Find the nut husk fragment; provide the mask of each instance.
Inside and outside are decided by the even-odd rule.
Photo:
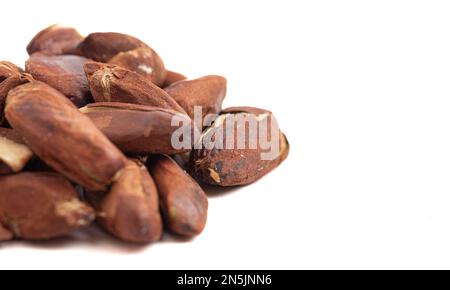
[[[0,125],[3,125],[5,122],[4,113],[4,109],[6,98],[9,92],[16,87],[31,81],[33,81],[33,77],[31,75],[24,73],[18,73],[10,76],[0,83]]]
[[[19,135],[13,129],[3,128],[0,127],[0,174],[7,174],[16,173],[22,170],[25,166],[30,160],[32,158],[33,154],[27,145],[25,145],[23,141]]]
[[[78,31],[73,28],[61,26],[62,25],[53,25],[39,32],[30,42],[27,47],[27,51],[29,55],[38,52],[44,52],[48,54],[79,54],[78,45],[83,41],[84,37],[80,35]]]
[[[0,177],[0,223],[13,233],[14,237],[29,240],[37,240],[48,239],[63,236],[78,228],[88,225],[94,220],[95,216],[93,209],[79,200],[76,192],[70,183],[57,173],[25,173]]]
[[[117,172],[125,166],[126,158],[95,126],[89,118],[81,113],[77,109],[64,95],[42,82],[35,81],[15,88],[8,94],[5,111],[6,117],[11,125],[25,140],[27,144],[35,154],[50,166],[70,179],[91,190],[104,190],[112,181]]]
[[[89,81],[89,85],[93,96],[96,102],[120,102],[159,107],[174,110],[182,113],[186,113],[175,100],[163,90],[141,75],[115,65],[108,65],[95,62],[85,63],[85,71]]]
[[[125,168],[118,174],[118,178],[113,184],[109,192],[103,194],[93,193],[87,193],[87,197],[98,211],[98,219],[101,225],[110,233],[121,240],[138,243],[150,243],[161,239],[163,229],[161,216],[159,210],[159,205],[157,189],[152,178],[143,164],[138,161],[133,160],[129,160]]]
[[[212,76],[207,76],[193,80],[187,80],[179,81],[164,89],[188,114],[192,118],[194,118],[194,106],[202,106],[202,118],[209,114],[219,114],[222,109],[222,104],[226,94],[227,88],[227,82],[224,77],[211,75]]]
[[[147,163],[158,189],[162,212],[166,223],[171,231],[179,235],[190,237],[200,234],[203,230],[206,224],[207,219],[208,201],[207,196],[195,180],[184,171],[174,160],[167,156],[163,155],[156,155],[151,157]]]
[[[152,48],[145,46],[146,47],[141,47],[128,51],[119,53],[110,60],[109,59],[108,63],[117,65],[139,74],[143,76],[147,79],[153,83],[158,86],[162,86],[166,78],[166,72],[163,61],[160,57]]]
[[[174,132],[180,128],[171,125],[172,120],[175,118],[185,124],[190,124],[189,133],[194,134],[193,130],[196,130],[192,120],[186,115],[175,111],[161,108],[123,103],[104,103],[93,103],[79,110],[87,115],[106,137],[123,151],[129,153],[155,153],[174,154],[189,151],[195,141],[193,135],[189,148],[176,149],[172,145],[171,139]]]
[[[187,77],[180,73],[175,72],[173,71],[167,70],[166,73],[166,77],[164,83],[162,87],[165,88],[175,83],[176,82],[187,79]]]
[[[270,135],[273,128],[270,128],[271,120],[274,119],[277,129],[278,125],[271,112],[257,108],[245,107],[237,107],[224,110],[222,114],[215,122],[213,126],[204,131],[202,136],[198,142],[204,142],[210,140],[220,139],[215,130],[222,127],[224,132],[226,132],[225,124],[229,123],[234,124],[234,130],[233,148],[224,147],[227,142],[227,137],[225,133],[223,140],[223,145],[222,149],[215,146],[211,149],[206,148],[193,150],[190,168],[190,172],[196,179],[209,184],[224,186],[232,186],[249,184],[259,179],[280,165],[287,157],[289,153],[289,144],[285,135],[278,128],[279,150],[277,156],[272,160],[262,160],[261,153],[270,151],[262,148],[258,139],[256,139],[256,148],[252,149],[250,145],[249,130],[249,123],[243,123],[233,122],[233,118],[237,117],[241,117],[250,121],[257,121],[266,120],[269,128],[268,133],[268,141],[272,140]],[[245,134],[245,146],[242,150],[237,146],[239,138],[238,133]],[[259,137],[260,132],[254,137]]]
[[[84,72],[83,65],[91,60],[80,56],[72,55],[48,55],[41,53],[35,53],[30,57],[26,63],[26,72],[31,74],[35,79],[44,82],[61,92],[73,102],[78,107],[82,107],[89,103],[93,102],[90,92],[87,78]]]

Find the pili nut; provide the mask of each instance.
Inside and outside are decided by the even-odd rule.
[[[285,135],[279,130],[277,121],[271,112],[257,108],[245,107],[237,107],[224,110],[222,113],[215,121],[213,126],[204,131],[201,137],[198,141],[203,144],[202,149],[193,150],[189,171],[196,179],[209,184],[224,186],[232,186],[249,184],[259,179],[280,165],[287,157],[289,153],[289,144]],[[261,134],[265,131],[256,132],[251,138],[250,128],[249,124],[256,124],[261,121],[266,121],[267,126],[265,136],[262,138],[271,145],[275,144],[274,148],[263,148],[260,142]],[[227,140],[227,133],[221,139],[218,135],[230,128],[234,128],[234,138],[229,142]],[[274,155],[270,158],[263,158],[262,153],[270,153]],[[274,135],[277,138],[272,142],[271,134],[273,130],[278,130]],[[222,140],[220,149],[215,144],[215,140]],[[239,147],[239,140],[245,140],[244,146]],[[236,121],[240,116],[242,122]],[[228,147],[227,143],[231,143],[232,147]],[[257,130],[263,129],[258,126]],[[200,147],[198,143],[195,147]],[[272,127],[274,123],[275,128]]]
[[[190,237],[200,234],[203,230],[206,224],[208,207],[208,200],[206,195],[196,181],[181,168],[178,165],[174,160],[167,156],[161,155],[154,155],[147,163],[158,189],[162,213],[166,223],[171,231],[179,235]]]
[[[35,79],[46,83],[61,92],[73,102],[78,107],[82,107],[89,103],[93,102],[88,83],[83,67],[85,63],[89,62],[90,60],[84,57],[73,55],[48,55],[41,53],[35,53],[30,57],[26,63],[26,72],[31,74]]]
[[[175,71],[166,70],[166,77],[164,83],[162,87],[165,88],[175,83],[176,82],[187,79],[187,77],[180,73],[174,72]]]
[[[75,229],[88,225],[95,219],[95,213],[93,209],[78,199],[77,193],[68,181],[56,173],[32,173],[26,172],[13,175],[0,177],[0,222],[7,229],[14,234],[14,237],[29,240],[37,240],[48,239],[63,236],[68,234]]]
[[[78,48],[79,44],[83,41],[84,37],[80,35],[78,31],[73,28],[60,25],[53,25],[39,32],[30,42],[27,47],[27,51],[29,55],[38,52],[44,52],[48,54],[80,54]]]
[[[0,83],[2,82],[9,77],[13,75],[19,74],[24,71],[23,70],[17,66],[10,62],[6,61],[0,61]]]
[[[27,145],[25,145],[21,137],[13,129],[5,128],[0,128],[0,174],[9,174],[21,171],[30,160],[32,158],[33,154]]]
[[[122,103],[109,103],[94,103],[80,109],[81,112],[86,114],[107,138],[119,148],[123,151],[129,153],[155,153],[174,154],[189,151],[195,141],[194,137],[200,135],[196,129],[192,121],[187,115],[171,110],[162,108]],[[172,145],[172,136],[181,130],[191,136],[191,142],[183,148],[175,148]],[[172,126],[172,120],[175,120],[178,126]]]
[[[138,39],[134,37],[127,35],[119,33],[108,32],[106,33],[93,33],[87,36],[84,40],[79,47],[83,55],[93,60],[106,63],[119,53],[129,51],[141,47],[148,47],[145,43]]]
[[[108,61],[108,63],[117,65],[124,68],[137,73],[143,76],[153,83],[158,86],[162,86],[166,78],[166,72],[163,61],[160,57],[152,48],[145,46],[146,47],[141,47],[131,50],[125,52],[121,52]]]
[[[0,125],[4,125],[5,123],[4,112],[4,107],[7,95],[8,95],[9,91],[10,91],[16,87],[31,81],[33,81],[33,77],[30,75],[26,73],[18,73],[12,75],[0,83]]]
[[[202,107],[202,118],[209,114],[219,114],[222,108],[222,104],[226,94],[227,88],[227,82],[225,78],[220,76],[210,75],[212,76],[207,76],[193,80],[185,80],[179,81],[164,89],[188,114],[192,118],[194,118],[194,107],[198,106]]]
[[[174,99],[163,90],[141,75],[115,65],[90,62],[84,66],[92,94],[96,102],[120,102],[152,106],[175,110],[182,113],[186,113]]]
[[[39,81],[34,81],[14,89],[8,94],[5,111],[6,117],[10,124],[18,133],[22,135],[27,144],[36,155],[51,167],[73,181],[91,190],[104,190],[112,181],[117,172],[125,166],[126,158],[96,127],[88,117],[83,114],[63,95],[53,88]]]
[[[121,170],[111,188],[108,192],[101,195],[94,192],[88,192],[87,197],[92,203],[98,212],[98,219],[101,225],[109,232],[116,237],[125,241],[140,243],[150,243],[161,239],[163,227],[159,209],[158,193],[152,178],[143,164],[135,160],[129,160],[125,168]]]

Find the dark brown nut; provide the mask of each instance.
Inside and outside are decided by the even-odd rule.
[[[87,57],[96,61],[103,62],[107,62],[119,53],[129,51],[141,47],[148,47],[145,43],[138,39],[134,37],[128,35],[117,33],[108,32],[110,33],[93,33],[87,36],[84,40],[80,45],[80,49],[83,55]]]
[[[79,56],[73,55],[48,55],[41,53],[34,53],[26,63],[26,72],[31,74],[35,79],[46,83],[61,92],[73,102],[78,107],[82,107],[89,103],[93,102],[90,92],[88,82],[83,68],[84,64],[90,61],[89,59]]]
[[[198,79],[192,80],[179,81],[164,89],[188,114],[192,118],[194,118],[194,107],[198,106],[202,107],[202,118],[209,114],[219,114],[222,108],[222,104],[226,94],[227,88],[227,83],[226,79],[220,76],[206,76]]]
[[[25,145],[23,141],[17,133],[12,129],[0,128],[0,174],[9,174],[21,171],[30,160],[32,158],[33,154],[27,145]]]
[[[78,31],[73,28],[61,26],[62,25],[53,25],[39,32],[30,42],[27,47],[27,51],[29,55],[38,52],[45,52],[49,54],[79,54],[78,48],[79,44],[83,41],[84,37],[80,35]]]
[[[113,235],[122,240],[137,243],[150,243],[161,239],[163,227],[159,209],[159,203],[157,190],[153,180],[145,166],[138,161],[130,160],[122,171],[118,174],[118,178],[113,184],[110,191],[105,194],[91,193],[87,193],[88,200],[90,200],[98,212],[98,220],[105,229]]]
[[[191,174],[198,180],[210,184],[222,186],[232,186],[249,184],[259,179],[280,165],[287,157],[289,153],[289,144],[286,137],[279,129],[275,118],[270,111],[248,107],[238,107],[224,110],[211,127],[204,131],[193,151],[190,169]],[[266,123],[266,127],[257,126],[258,131],[251,133],[250,124],[258,124],[262,122]],[[223,140],[219,135],[231,128],[235,130],[230,135],[223,133]],[[261,146],[261,138],[271,146]],[[216,140],[219,140],[220,149],[217,145]],[[240,118],[243,122],[236,121]],[[268,155],[267,159],[262,157]],[[243,140],[241,145],[239,140]]]
[[[81,113],[77,109],[64,95],[42,82],[35,81],[16,88],[10,92],[7,98],[5,112],[7,120],[18,133],[22,135],[27,144],[35,154],[55,170],[81,185],[92,190],[104,190],[112,181],[117,172],[125,166],[126,158],[95,126],[89,118]]]
[[[0,223],[0,241],[8,241],[13,239],[13,235],[12,232],[7,229]]]
[[[151,48],[144,46],[146,47],[141,47],[128,51],[119,53],[110,60],[109,59],[108,63],[117,65],[124,68],[137,73],[143,76],[153,83],[158,86],[162,86],[166,78],[166,72],[163,61],[157,53]]]
[[[161,86],[164,88],[165,88],[175,83],[176,82],[187,79],[184,75],[179,73],[167,70],[166,73],[166,77],[163,85]]]
[[[69,182],[56,173],[25,173],[0,177],[0,222],[18,238],[29,240],[35,240],[48,239],[63,236],[78,228],[88,225],[94,220],[95,216],[94,210],[78,199],[77,193]]]
[[[24,84],[33,80],[32,76],[28,74],[24,73],[19,73],[11,76],[6,79],[2,82],[0,84],[0,125],[3,125],[5,123],[4,116],[4,107],[7,95],[8,95],[9,91],[20,85]]]
[[[159,107],[174,110],[185,114],[185,112],[176,101],[163,90],[142,76],[123,68],[113,65],[109,65],[93,62],[85,64],[85,71],[88,78],[92,94],[96,102],[120,102]]]
[[[14,75],[20,74],[23,70],[10,62],[6,61],[0,61],[0,83],[4,81],[6,79]]]
[[[188,130],[196,130],[192,121],[187,115],[179,113],[175,111],[161,108],[121,103],[94,103],[80,109],[81,112],[86,114],[101,131],[106,136],[117,146],[123,151],[129,153],[155,153],[174,154],[189,151],[195,141],[193,136],[188,148],[174,148],[172,145],[172,136],[180,127],[172,126],[172,120],[176,119],[183,124],[190,124]],[[192,134],[196,134],[198,132],[192,132]]]
[[[157,186],[160,198],[161,208],[165,222],[169,227],[171,231],[179,235],[190,237],[200,234],[203,230],[206,224],[208,207],[208,199],[204,192],[194,179],[178,166],[178,164],[168,156],[156,155],[151,158],[148,162],[148,166]]]

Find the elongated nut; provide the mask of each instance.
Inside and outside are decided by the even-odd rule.
[[[189,151],[194,143],[194,138],[196,134],[193,122],[187,115],[179,113],[175,111],[161,108],[123,103],[94,103],[80,109],[81,112],[86,114],[107,138],[124,152],[133,153],[155,153],[174,154]],[[186,125],[187,135],[191,134],[191,141],[187,141],[187,145],[180,148],[175,148],[172,143],[172,137],[175,132],[182,130]],[[172,126],[172,120],[177,120],[176,125]]]
[[[80,45],[80,49],[83,55],[87,57],[96,61],[103,62],[107,62],[119,53],[129,51],[141,47],[148,47],[145,43],[138,39],[134,37],[125,34],[108,32],[106,33],[93,33],[87,36],[84,40]]]
[[[113,184],[109,192],[102,195],[95,193],[88,193],[87,196],[99,213],[98,218],[102,226],[109,232],[116,237],[125,241],[140,243],[149,243],[161,239],[163,227],[159,209],[158,193],[152,178],[143,164],[138,161],[130,160],[122,171],[118,174],[118,178]]]
[[[83,41],[84,37],[79,34],[74,28],[61,26],[62,25],[53,25],[39,32],[30,42],[27,47],[27,51],[29,55],[30,55],[36,52],[44,52],[48,54],[79,54],[78,45]]]
[[[21,171],[32,157],[33,154],[27,145],[25,145],[23,141],[13,129],[1,128],[0,126],[0,174],[9,174]]]
[[[104,190],[112,181],[117,172],[125,166],[126,158],[95,126],[89,118],[78,111],[76,107],[63,95],[51,87],[41,82],[35,81],[16,88],[10,92],[7,98],[5,113],[7,119],[11,125],[25,140],[34,153],[50,166],[70,179],[91,190]]]
[[[226,94],[227,88],[227,83],[226,79],[220,76],[206,76],[201,78],[193,80],[185,80],[179,81],[164,89],[188,114],[192,118],[194,118],[194,109],[196,105],[202,108],[202,118],[209,114],[219,114],[222,109],[222,104]]]
[[[160,155],[155,155],[148,162],[148,166],[157,186],[161,202],[161,207],[165,221],[168,225],[171,231],[180,235],[190,237],[200,234],[203,230],[206,224],[207,219],[208,201],[206,195],[199,185],[185,171],[179,167],[177,163],[168,156]]]
[[[48,239],[63,236],[78,228],[88,225],[94,220],[95,216],[93,209],[79,200],[76,192],[70,183],[57,173],[26,173],[0,177],[0,223],[13,233],[14,237],[29,240],[35,240]]]
[[[84,64],[90,61],[89,59],[79,56],[73,55],[47,55],[40,53],[35,53],[30,57],[26,63],[26,72],[31,74],[35,79],[44,82],[61,92],[73,102],[78,107],[82,107],[89,103],[93,102],[90,92],[88,82],[83,68]]]
[[[166,77],[163,85],[161,86],[164,88],[165,88],[179,81],[181,81],[187,79],[183,74],[172,71],[167,70],[166,73]]]
[[[109,65],[93,62],[85,64],[85,71],[88,78],[91,91],[96,102],[120,102],[159,107],[174,110],[185,114],[185,112],[176,101],[163,90],[142,76],[123,68],[113,65]]]
[[[275,118],[271,112],[257,108],[245,107],[238,107],[225,110],[209,129],[204,131],[193,151],[190,167],[190,172],[196,179],[206,183],[222,186],[232,186],[249,184],[257,180],[273,170],[285,160],[289,153],[289,144],[286,137],[279,129]],[[233,130],[231,135],[225,134],[229,129]],[[217,139],[221,141],[216,143]]]
[[[143,76],[147,79],[153,83],[158,86],[162,86],[166,78],[166,72],[163,61],[160,57],[152,48],[145,46],[146,47],[141,47],[131,50],[125,52],[121,52],[108,61],[108,63],[117,65],[124,68],[139,74]]]

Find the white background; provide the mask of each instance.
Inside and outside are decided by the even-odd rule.
[[[53,1],[8,1],[2,4],[0,58],[22,64],[26,59],[25,46],[35,33],[53,23],[74,25],[84,34],[99,31],[116,31],[134,35],[149,43],[163,58],[168,68],[182,72],[193,78],[208,74],[221,74],[229,79],[229,92],[225,105],[251,105],[270,109],[276,114],[291,143],[291,154],[286,162],[270,175],[253,185],[226,193],[218,192],[210,198],[209,220],[205,233],[192,241],[182,242],[167,237],[164,242],[144,247],[135,247],[120,243],[90,230],[68,239],[45,243],[12,242],[0,245],[0,268],[80,268],[235,269],[450,268],[450,3],[446,1],[260,1],[82,1],[65,3]]]

